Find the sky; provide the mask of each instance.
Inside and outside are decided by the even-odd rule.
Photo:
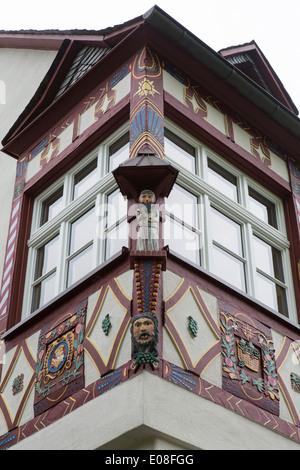
[[[300,18],[300,0],[186,0],[182,1],[166,0],[115,0],[110,2],[98,0],[85,0],[81,2],[72,2],[65,0],[53,0],[47,3],[36,0],[12,0],[6,3],[0,17],[0,30],[10,30],[33,29],[37,30],[52,29],[94,29],[99,30],[122,23],[145,13],[156,4],[168,14],[200,39],[215,51],[231,46],[243,44],[254,40],[262,51],[283,84],[300,112],[300,88],[299,84],[300,68],[299,52],[300,34],[299,28]]]

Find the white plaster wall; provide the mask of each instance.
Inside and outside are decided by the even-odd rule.
[[[0,142],[4,137],[27,105],[49,68],[56,54],[56,51],[51,51],[16,49],[6,49],[0,49]],[[16,160],[0,151],[0,218],[1,222],[0,227],[0,281],[1,283],[6,244],[10,215],[14,186],[16,167]]]
[[[293,373],[300,376],[300,361],[299,354],[295,348],[299,346],[299,342],[295,341],[294,343],[291,343],[285,357],[277,371],[278,374],[284,382],[286,386],[286,391],[282,391],[280,386],[279,388],[280,392],[280,417],[291,423],[297,422],[299,418],[300,402],[300,393],[292,388],[291,375]],[[278,331],[272,330],[272,334],[276,353],[276,358],[280,354],[286,340],[290,341]],[[296,416],[293,415],[293,411],[289,405],[290,400],[296,408]]]
[[[164,90],[171,94],[176,99],[183,104],[186,105],[185,100],[185,86],[167,72],[163,71]],[[206,101],[205,102],[207,109],[207,117],[204,119],[210,124],[225,135],[227,135],[224,114],[212,106]],[[270,155],[270,160],[271,162],[270,167],[273,171],[284,179],[289,183],[289,174],[286,162],[269,149]],[[251,144],[251,137],[250,133],[243,129],[235,123],[233,123],[235,142],[252,155]],[[260,147],[259,149],[256,149],[259,154],[262,161],[265,157]]]
[[[299,450],[299,444],[242,416],[186,390],[148,372],[143,372],[114,389],[91,401],[12,447],[11,450],[74,450],[111,449],[110,441],[114,441],[114,450],[143,448],[164,450],[169,449],[170,441],[176,449],[239,450]],[[140,440],[144,438],[143,433],[134,432],[148,429],[148,440],[141,447]],[[151,430],[152,439],[149,438],[149,430]]]

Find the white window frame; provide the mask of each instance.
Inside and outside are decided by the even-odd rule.
[[[288,312],[288,318],[297,323],[296,307],[289,251],[290,244],[287,238],[283,205],[281,199],[234,166],[168,119],[165,119],[165,126],[182,139],[195,147],[195,162],[196,174],[191,173],[177,163],[173,162],[180,170],[176,183],[198,197],[199,204],[198,209],[198,219],[202,225],[194,228],[202,236],[201,265],[206,270],[211,271],[212,251],[212,236],[210,232],[210,209],[211,205],[224,214],[239,223],[242,227],[242,232],[245,266],[246,293],[257,301],[256,268],[254,264],[254,251],[252,233],[258,236],[267,243],[281,252],[282,264],[285,282],[283,283],[276,279],[276,283],[285,287]],[[237,178],[237,188],[240,202],[236,202],[222,194],[208,183],[207,165],[208,157]],[[248,190],[249,186],[275,205],[278,228],[272,226],[252,214],[248,208]],[[166,154],[166,158],[172,163],[172,156]],[[166,215],[171,216],[167,210]],[[180,253],[180,257],[184,256]]]
[[[57,265],[55,296],[66,290],[68,260],[75,256],[67,254],[69,239],[71,223],[76,220],[94,206],[98,219],[96,231],[93,241],[93,269],[106,260],[106,234],[119,224],[126,220],[127,216],[123,216],[107,228],[105,217],[101,217],[100,207],[105,207],[108,195],[118,188],[116,181],[112,173],[108,171],[109,150],[110,146],[126,133],[129,129],[128,121],[107,139],[92,151],[48,188],[35,198],[33,210],[31,231],[30,238],[27,243],[28,247],[28,257],[23,301],[22,318],[29,316],[31,311],[35,269],[38,249],[59,233],[59,251]],[[90,188],[72,201],[72,192],[74,176],[96,158],[97,160],[97,182]],[[63,209],[53,218],[40,226],[42,207],[43,202],[52,194],[56,192],[63,185]],[[98,233],[104,234],[99,238]]]

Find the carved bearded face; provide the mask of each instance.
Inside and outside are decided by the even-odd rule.
[[[147,343],[153,339],[155,334],[155,326],[153,321],[149,318],[142,318],[144,317],[137,319],[133,324],[133,336],[138,343],[143,343],[143,344]]]
[[[158,355],[157,349],[158,339],[158,322],[156,316],[148,312],[132,318],[131,326],[131,330],[133,347],[132,357],[136,357],[137,354],[143,352],[143,353],[150,352],[156,356]]]

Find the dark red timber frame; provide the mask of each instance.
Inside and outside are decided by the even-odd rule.
[[[121,57],[123,62],[145,44],[159,52],[160,57],[168,57],[168,61],[181,70],[196,82],[201,76],[201,86],[206,88],[229,109],[241,114],[253,124],[259,122],[259,129],[280,145],[289,153],[299,159],[298,140],[249,102],[205,67],[197,62],[179,47],[174,48],[169,42],[149,25],[136,27],[116,48],[116,52],[108,53],[101,62],[101,67],[96,67],[56,101],[45,110],[40,110],[40,116],[32,116],[33,121],[20,125],[14,136],[6,145],[6,152],[14,156],[23,154],[24,144],[30,150],[41,141],[42,137],[48,131],[50,123],[54,128],[57,123],[57,116],[66,116],[69,111],[69,103],[84,97],[93,86],[119,66]],[[8,318],[1,320],[0,331],[8,330],[20,321],[27,259],[27,247],[26,242],[29,238],[30,232],[33,203],[35,197],[97,145],[129,118],[129,97],[125,97],[99,124],[95,124],[81,136],[76,138],[69,148],[52,161],[25,185],[21,202],[21,214],[8,310]],[[230,138],[222,134],[203,119],[197,121],[186,115],[171,96],[164,92],[164,108],[165,115],[236,166],[280,197],[284,203],[288,236],[291,243],[291,260],[297,308],[300,312],[300,291],[297,261],[300,257],[298,232],[290,185],[268,168],[261,165],[245,151],[237,146]],[[66,54],[71,50],[69,45]],[[52,82],[47,86],[50,90]]]
[[[0,321],[0,332],[7,331],[20,322],[23,298],[23,292],[26,272],[28,251],[26,243],[30,236],[32,214],[34,198],[39,194],[118,128],[129,119],[129,95],[124,98],[81,136],[73,135],[73,143],[57,157],[52,160],[24,186],[20,200],[21,207],[15,254],[12,271],[11,287],[9,296],[7,312]],[[136,35],[134,30],[127,38],[126,45],[122,39],[112,53],[108,53],[93,69],[91,73],[87,73],[72,87],[58,99],[43,110],[42,107],[43,103],[42,98],[36,105],[41,110],[39,116],[35,108],[31,111],[32,121],[20,123],[13,131],[14,136],[6,143],[4,150],[13,157],[20,155],[20,160],[40,143],[45,136],[49,134],[49,127],[53,131],[69,117],[78,115],[78,104],[70,111],[70,103],[78,103],[93,89],[104,80],[120,66],[120,56],[125,61],[130,58],[138,46],[144,43],[143,35]],[[63,55],[67,58],[67,65],[63,64],[64,72],[68,70],[69,65],[78,49],[78,45],[75,41],[74,49],[69,45]],[[53,79],[47,86],[44,95],[49,94],[52,99],[55,94],[52,88],[56,90],[64,73],[59,69],[60,80]],[[28,146],[24,152],[24,145]]]

